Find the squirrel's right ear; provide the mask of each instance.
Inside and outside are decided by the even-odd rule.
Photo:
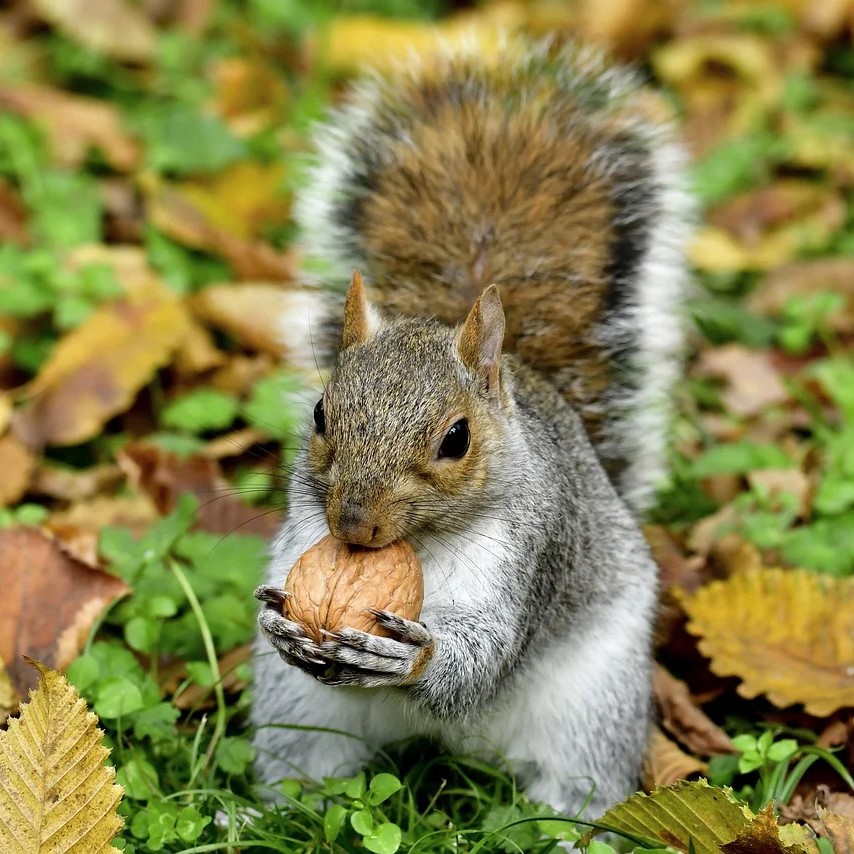
[[[346,349],[351,346],[365,343],[376,335],[381,326],[380,317],[368,300],[365,291],[361,272],[357,269],[353,272],[345,300],[342,339],[342,349]]]
[[[493,284],[486,288],[475,303],[461,329],[458,338],[458,351],[463,364],[481,377],[485,391],[491,395],[497,393],[499,387],[501,354],[505,329],[505,318],[497,286]]]

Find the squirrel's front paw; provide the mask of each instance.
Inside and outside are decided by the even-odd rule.
[[[286,595],[282,589],[271,585],[262,585],[255,590],[255,597],[264,602],[265,606],[258,615],[258,624],[264,635],[286,663],[294,665],[313,674],[318,666],[324,666],[327,662],[322,656],[319,646],[305,632],[299,624],[283,617],[283,605]]]
[[[394,635],[391,639],[348,628],[326,633],[326,639],[320,646],[321,657],[337,665],[317,677],[327,685],[354,685],[363,687],[408,686],[417,680],[432,657],[434,643],[432,633],[421,623],[406,620],[389,612],[371,609],[380,624]]]

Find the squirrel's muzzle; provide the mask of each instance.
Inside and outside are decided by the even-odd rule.
[[[378,511],[354,500],[332,501],[327,508],[327,518],[331,533],[339,539],[352,544],[376,548],[384,547],[396,537]]]

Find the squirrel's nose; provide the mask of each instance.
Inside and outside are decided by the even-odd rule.
[[[377,513],[356,502],[350,501],[343,501],[336,519],[330,518],[330,527],[333,534],[338,538],[351,544],[367,546],[377,546],[385,544],[378,542],[382,527]]]

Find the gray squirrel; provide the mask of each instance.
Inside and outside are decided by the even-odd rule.
[[[259,620],[252,715],[259,777],[266,783],[303,774],[313,778],[354,773],[383,744],[418,734],[436,738],[452,751],[502,757],[511,763],[530,796],[572,816],[588,801],[587,817],[595,817],[636,789],[651,722],[651,627],[657,603],[657,571],[637,523],[663,471],[669,391],[679,369],[691,201],[684,189],[685,159],[659,101],[628,70],[609,65],[591,51],[512,41],[490,58],[469,50],[356,84],[317,135],[318,158],[296,207],[305,252],[324,262],[316,281],[292,297],[282,328],[294,358],[331,367],[292,471],[286,520],[274,544]],[[424,571],[425,599],[419,623],[375,611],[389,638],[345,628],[317,643],[283,615],[283,578],[299,556],[329,532],[346,542],[377,548],[403,537],[417,550]],[[277,724],[345,731],[353,737]]]

